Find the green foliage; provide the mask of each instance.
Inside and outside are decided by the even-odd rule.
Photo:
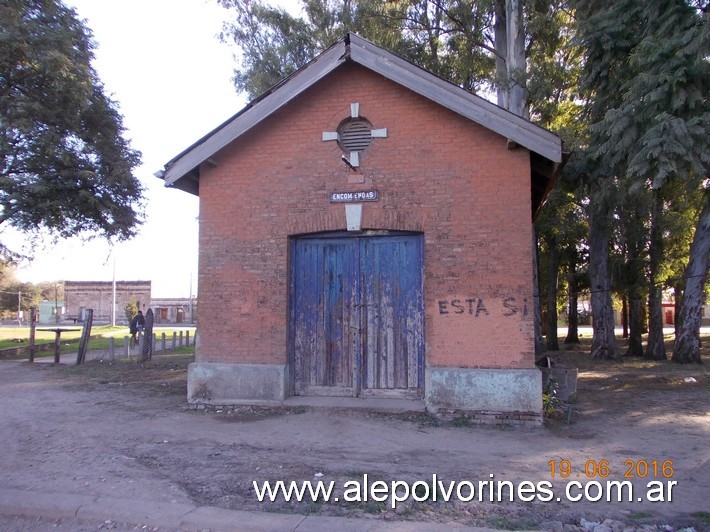
[[[220,37],[224,42],[232,38],[242,49],[242,69],[235,72],[234,82],[237,90],[245,92],[253,98],[275,85],[313,57],[322,50],[321,46],[314,42],[313,30],[303,21],[288,14],[284,9],[271,7],[258,1],[220,0],[220,4],[235,11],[236,17],[234,23],[225,23]]]
[[[140,154],[132,149],[123,137],[124,129],[117,105],[105,95],[103,86],[91,65],[94,44],[90,32],[76,16],[75,12],[57,0],[14,0],[0,5],[0,223],[6,222],[23,231],[47,230],[62,237],[78,234],[125,238],[133,236],[141,218],[136,211],[143,189],[131,170],[140,163]]]
[[[23,310],[27,310],[33,307],[37,308],[42,298],[41,288],[30,283],[23,283],[15,281],[2,286],[2,291],[0,291],[0,311],[6,316],[16,318],[18,309]]]
[[[496,70],[495,21],[496,8],[502,4],[497,0],[401,0],[384,2],[380,0],[302,0],[302,17],[294,17],[281,8],[273,7],[258,0],[217,0],[234,15],[234,20],[225,23],[221,35],[222,41],[235,43],[241,51],[240,65],[235,71],[235,87],[254,99],[319,54],[350,30],[396,54],[470,91],[493,90],[509,81],[500,77]],[[524,23],[527,32],[528,54],[536,66],[522,78],[528,77],[534,89],[531,102],[536,118],[543,122],[550,122],[557,114],[548,101],[553,96],[559,100],[570,99],[562,96],[569,86],[570,73],[579,69],[568,65],[579,59],[578,51],[572,44],[570,26],[572,18],[562,10],[566,3],[534,1],[527,4]],[[568,48],[564,54],[557,53],[562,45]]]
[[[590,152],[602,175],[616,174],[636,179],[627,186],[635,189],[649,181],[653,188],[659,188],[672,178],[690,179],[695,186],[707,173],[710,153],[707,134],[710,118],[707,95],[710,84],[710,66],[705,59],[710,51],[710,40],[705,19],[693,6],[681,1],[656,0],[645,2],[623,0],[606,6],[602,1],[580,10],[581,39],[586,53],[586,62],[582,77],[583,88],[588,98],[588,112],[592,122]]]
[[[688,257],[691,228],[685,215],[679,221],[670,215],[672,211],[690,213],[692,209],[681,197],[695,197],[706,184],[710,149],[707,132],[710,118],[707,96],[710,83],[710,64],[706,61],[710,50],[705,2],[691,2],[680,0],[650,0],[646,2],[601,0],[597,2],[574,2],[579,20],[580,42],[585,52],[585,63],[580,80],[582,92],[586,99],[586,115],[590,123],[588,145],[584,153],[586,180],[599,221],[615,229],[617,263],[624,266],[620,277],[630,299],[638,300],[648,293],[654,303],[650,317],[649,353],[662,356],[662,344],[659,284],[676,275],[683,260],[678,257],[679,250]],[[694,307],[699,313],[698,290],[693,290]],[[674,250],[669,254],[665,248],[668,244]]]
[[[701,212],[704,199],[704,192],[698,189],[689,191],[684,183],[677,181],[666,185],[668,199],[663,214],[663,225],[665,229],[664,238],[664,277],[669,280],[669,285],[680,287],[683,283],[683,275],[689,259],[689,252],[696,224]],[[710,290],[710,284],[706,287]]]
[[[706,524],[710,523],[710,512],[704,511],[699,511],[691,514],[692,517],[705,524]]]
[[[133,300],[127,303],[124,307],[124,312],[126,317],[129,322],[133,319],[133,317],[137,315],[138,311],[137,302]]]
[[[694,177],[695,184],[706,177],[710,160],[710,141],[706,132],[710,129],[710,109],[707,98],[710,87],[710,66],[706,59],[710,50],[710,39],[706,22],[700,13],[684,2],[659,0],[639,3],[632,0],[617,1],[609,11],[596,14],[591,20],[610,30],[615,39],[610,45],[617,54],[616,61],[623,70],[617,78],[609,81],[617,83],[616,93],[601,120],[592,127],[598,137],[594,149],[598,159],[606,159],[617,168],[625,167],[628,175],[644,182],[649,179],[653,188],[661,188],[669,179]]]

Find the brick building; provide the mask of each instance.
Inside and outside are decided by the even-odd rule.
[[[113,298],[113,284],[110,280],[106,282],[92,281],[65,281],[64,285],[66,309],[64,319],[83,321],[86,309],[93,309],[93,323],[98,324],[111,322]],[[151,281],[116,281],[116,323],[127,323],[124,307],[131,302],[136,303],[139,309],[145,312],[150,304],[151,300]]]
[[[196,361],[189,367],[188,401],[220,404],[280,402],[293,395],[421,398],[430,410],[464,410],[488,419],[501,417],[538,421],[541,413],[541,375],[534,365],[532,220],[562,163],[560,138],[393,55],[354,35],[349,35],[169,162],[162,174],[166,184],[200,196],[199,333]]]
[[[196,302],[191,298],[153,298],[151,301],[151,307],[154,312],[154,319],[156,324],[189,324],[195,322],[197,315]]]

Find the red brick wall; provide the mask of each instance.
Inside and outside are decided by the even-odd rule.
[[[425,262],[426,354],[428,366],[491,367],[533,367],[533,345],[530,180],[529,152],[524,149],[507,150],[505,138],[357,65],[345,65],[213,158],[217,166],[202,166],[200,182],[200,258],[199,295],[201,344],[197,355],[200,362],[285,363],[287,359],[288,303],[288,235],[345,229],[345,206],[328,202],[333,191],[378,189],[380,201],[363,204],[363,228],[419,231],[425,234]],[[350,115],[350,102],[360,103],[360,114],[378,128],[388,128],[388,138],[377,139],[361,156],[360,172],[354,173],[343,163],[337,142],[322,142],[322,131],[335,131],[342,120]]]

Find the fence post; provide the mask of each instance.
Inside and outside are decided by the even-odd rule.
[[[172,349],[175,350],[177,346],[177,334],[174,330],[173,332],[172,343]]]
[[[167,333],[163,332],[161,334],[161,341],[162,345],[161,350],[164,351],[166,350],[166,334]]]
[[[112,335],[108,340],[109,344],[109,360],[112,361],[115,359],[115,339]]]
[[[189,347],[190,345],[190,331],[188,330],[184,332],[186,336],[185,345]]]
[[[124,342],[123,340],[124,348],[124,353],[126,358],[130,358],[129,336],[124,336]]]
[[[30,316],[29,349],[29,362],[32,363],[34,362],[35,346],[36,310],[33,306],[30,310]]]
[[[157,335],[158,334],[154,333],[152,335],[151,356],[155,351],[156,353],[157,341]]]
[[[182,348],[183,346],[183,333],[182,329],[179,333],[179,347]]]
[[[76,365],[79,365],[85,361],[86,351],[87,351],[90,338],[93,321],[93,309],[86,309],[84,325],[77,355],[77,360]]]
[[[144,340],[141,346],[141,362],[150,360],[152,358],[153,336],[153,330],[154,314],[151,307],[146,312],[144,319],[144,332],[143,336]]]

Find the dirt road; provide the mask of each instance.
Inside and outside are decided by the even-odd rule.
[[[579,402],[573,425],[558,419],[543,428],[494,428],[468,425],[464,419],[446,423],[424,415],[375,413],[297,408],[286,409],[242,408],[231,414],[188,410],[185,399],[185,370],[190,357],[161,355],[144,369],[131,362],[105,363],[93,361],[80,367],[0,361],[0,468],[3,488],[122,498],[137,498],[173,504],[188,503],[251,511],[313,513],[389,521],[408,520],[503,528],[559,530],[611,519],[639,529],[668,524],[677,529],[692,525],[698,530],[710,529],[710,381],[701,365],[685,368],[670,365],[628,368],[613,365],[581,373],[578,392]],[[518,486],[524,481],[551,483],[551,500],[523,502],[516,492],[515,502],[472,502],[409,501],[392,510],[388,501],[344,502],[344,487],[350,481],[420,481],[431,483],[433,474],[447,486],[448,482],[506,480]],[[578,496],[589,481],[628,480],[634,484],[634,499],[645,498],[649,481],[672,482],[672,502],[571,502],[565,497],[565,485],[573,480],[581,483],[571,493]],[[252,482],[317,480],[334,481],[339,502],[257,502]],[[570,477],[560,477],[569,463]]]

